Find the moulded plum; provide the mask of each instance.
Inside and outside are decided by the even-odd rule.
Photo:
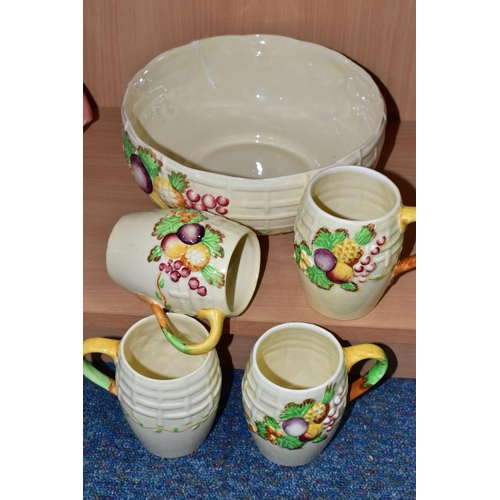
[[[186,224],[182,226],[178,229],[177,234],[178,238],[184,243],[188,245],[193,245],[199,243],[203,239],[205,232],[205,228],[201,224],[194,223],[190,224]]]
[[[148,194],[152,193],[153,189],[153,183],[149,174],[140,158],[137,154],[132,154],[130,158],[130,163],[133,175],[135,180],[141,189]]]
[[[307,421],[300,417],[295,417],[283,421],[282,424],[283,431],[288,435],[297,437],[303,435],[307,430],[309,425]]]
[[[329,250],[324,248],[319,248],[314,251],[314,261],[317,267],[323,271],[328,272],[335,268],[337,263],[337,259],[333,253]]]

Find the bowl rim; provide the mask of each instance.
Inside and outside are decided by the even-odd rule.
[[[193,40],[189,43],[168,49],[151,60],[147,64],[137,71],[127,85],[121,104],[121,113],[123,132],[133,132],[134,138],[144,147],[152,150],[177,168],[189,173],[195,173],[197,178],[203,178],[201,182],[205,183],[205,178],[218,179],[222,181],[207,185],[219,187],[227,185],[229,179],[245,184],[245,190],[262,190],[262,184],[270,185],[277,184],[272,188],[281,186],[281,190],[289,189],[294,180],[306,177],[306,183],[318,173],[326,168],[349,164],[358,164],[348,159],[352,156],[357,156],[359,163],[362,158],[361,151],[368,148],[373,149],[384,134],[387,122],[387,108],[385,100],[379,87],[371,75],[361,66],[350,58],[338,51],[317,43],[280,35],[262,33],[241,35],[231,34],[209,37],[199,40]],[[378,92],[382,108],[380,120],[370,138],[333,163],[318,168],[281,176],[264,178],[249,178],[221,173],[208,170],[196,169],[179,162],[149,144],[139,137],[125,109],[125,104],[133,83],[151,65],[162,59],[167,55],[175,51],[186,50],[195,42],[202,43],[207,40],[218,40],[236,38],[241,39],[245,38],[252,39],[263,36],[267,39],[282,40],[312,47],[317,50],[342,58],[366,79],[374,88]]]

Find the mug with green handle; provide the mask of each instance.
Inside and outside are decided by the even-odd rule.
[[[311,307],[324,316],[342,320],[357,319],[370,313],[382,298],[395,276],[416,267],[416,254],[400,259],[407,225],[416,221],[416,207],[403,205],[401,194],[395,183],[382,173],[359,166],[340,166],[325,168],[309,182],[302,195],[294,227],[294,258],[304,296]]]
[[[387,356],[381,348],[373,344],[362,344],[343,348],[331,333],[320,327],[309,323],[291,322],[273,327],[260,337],[253,348],[245,369],[242,384],[243,407],[248,426],[255,443],[264,457],[277,464],[287,466],[297,466],[307,464],[317,457],[330,442],[336,432],[347,403],[365,392],[378,382],[385,375],[388,365]],[[375,363],[366,375],[349,385],[348,374],[354,364],[364,359],[374,359]]]
[[[109,236],[106,253],[106,268],[111,279],[125,289],[157,305],[160,309],[209,320],[211,328],[209,338],[200,345],[178,341],[175,335],[166,334],[169,341],[185,354],[201,355],[216,346],[222,333],[224,318],[241,315],[249,305],[254,295],[260,273],[261,255],[260,245],[256,233],[247,227],[220,215],[185,207],[126,214],[117,221]]]
[[[166,458],[176,458],[190,454],[200,447],[208,435],[213,425],[221,393],[222,376],[219,359],[215,349],[210,349],[207,353],[196,356],[186,356],[166,340],[156,318],[153,314],[132,325],[121,340],[98,337],[86,339],[83,343],[83,375],[93,382],[116,395],[126,421],[146,450],[155,455]],[[173,325],[181,341],[188,343],[203,343],[209,336],[204,325],[194,318],[182,314],[168,313],[169,324]],[[106,354],[111,358],[116,368],[116,378],[109,377],[97,369],[87,357],[94,353]]]

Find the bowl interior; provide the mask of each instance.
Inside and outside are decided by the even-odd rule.
[[[139,138],[151,147],[183,165],[199,170],[252,179],[273,178],[321,168],[334,163],[369,140],[380,126],[385,110],[383,99],[375,83],[363,69],[339,53],[321,46],[284,37],[264,35],[214,37],[202,40],[168,51],[151,62],[134,77],[127,89],[123,105],[126,116]]]

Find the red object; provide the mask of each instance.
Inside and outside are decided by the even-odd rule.
[[[84,126],[92,120],[93,116],[92,110],[89,102],[84,92],[83,95],[83,124]]]

